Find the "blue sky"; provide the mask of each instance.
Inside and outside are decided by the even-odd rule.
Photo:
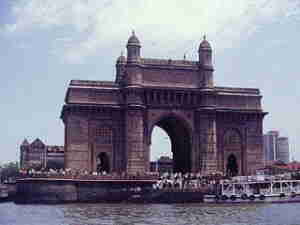
[[[263,98],[263,109],[269,113],[264,122],[264,132],[273,129],[279,130],[282,135],[290,138],[292,155],[300,161],[300,124],[298,119],[300,108],[299,104],[300,90],[299,68],[300,36],[300,2],[296,0],[201,0],[189,0],[188,4],[181,0],[113,0],[1,0],[0,5],[0,50],[1,80],[0,84],[1,108],[1,162],[18,159],[19,147],[24,137],[31,141],[38,137],[48,144],[62,145],[64,139],[63,124],[59,117],[68,83],[72,79],[115,80],[115,62],[121,51],[125,51],[125,46],[132,29],[134,29],[142,44],[141,54],[145,57],[153,57],[181,59],[185,52],[189,60],[196,60],[198,46],[202,36],[206,34],[214,50],[215,84],[219,86],[248,87],[260,88]],[[153,158],[170,151],[168,147],[168,140],[158,130],[153,136]]]

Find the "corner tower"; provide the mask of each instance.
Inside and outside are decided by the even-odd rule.
[[[126,58],[125,57],[123,54],[123,52],[121,52],[121,54],[118,58],[116,64],[116,78],[115,82],[121,85],[123,84],[123,81],[125,73]]]
[[[214,69],[212,63],[212,49],[210,43],[206,40],[206,36],[204,35],[203,39],[199,46],[198,52],[199,58],[199,64],[202,74],[203,78],[202,82],[202,86],[205,88],[212,88],[214,84],[213,83],[213,73]]]
[[[124,86],[130,87],[134,87],[141,86],[142,84],[141,60],[140,51],[141,45],[139,40],[135,34],[134,30],[129,38],[127,44],[127,53],[126,68],[124,76]]]
[[[132,34],[131,36],[128,40],[127,45],[127,62],[130,63],[138,63],[140,60],[140,51],[141,45],[139,40],[135,34],[134,30],[133,32],[132,30]]]

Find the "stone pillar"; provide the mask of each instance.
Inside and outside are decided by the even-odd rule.
[[[158,95],[157,91],[153,91],[153,98],[154,96],[153,100],[154,99],[153,103],[156,104],[158,103]]]
[[[66,128],[65,131],[65,168],[71,168],[75,170],[90,170],[89,145],[88,120],[85,115],[80,113],[72,112],[64,119]]]
[[[200,109],[202,110],[198,110],[198,124],[197,124],[199,132],[199,149],[201,156],[200,160],[203,162],[199,162],[199,165],[201,165],[201,173],[211,173],[216,171],[217,169],[217,159],[216,136],[216,115],[214,110],[204,110]]]
[[[169,90],[167,93],[167,101],[169,105],[171,102],[171,94]]]
[[[262,167],[263,165],[263,153],[264,155],[263,148],[263,119],[266,114],[267,113],[255,113],[257,114],[252,113],[254,114],[248,116],[248,120],[246,122],[246,128],[244,144],[244,155],[243,159],[245,164],[245,168],[244,170],[245,174],[255,174],[255,173],[257,169]]]
[[[137,107],[129,106],[126,111],[126,130],[125,134],[126,136],[125,143],[126,141],[127,161],[127,173],[132,174],[136,174],[137,172],[142,173],[146,171],[145,161],[147,157],[144,150],[144,132],[143,107]]]
[[[144,154],[145,160],[145,169],[148,173],[150,170],[150,144],[147,140],[143,140],[145,141],[144,144],[144,152],[145,156]]]

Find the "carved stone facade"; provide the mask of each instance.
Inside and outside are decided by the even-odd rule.
[[[61,116],[65,125],[65,167],[84,170],[95,171],[106,161],[106,165],[109,171],[133,173],[149,171],[151,137],[153,126],[158,126],[165,130],[170,137],[173,155],[174,171],[185,172],[189,171],[207,173],[218,171],[226,172],[230,171],[240,175],[250,174],[262,165],[263,155],[262,141],[263,143],[262,128],[264,114],[261,107],[261,97],[259,89],[216,87],[213,82],[212,50],[208,41],[204,39],[200,44],[198,52],[199,56],[199,61],[151,59],[140,57],[140,42],[133,33],[127,44],[127,57],[123,56],[119,57],[116,64],[116,82],[100,81],[72,80],[68,88]]]

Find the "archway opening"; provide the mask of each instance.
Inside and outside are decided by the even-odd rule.
[[[173,172],[173,155],[171,149],[171,142],[170,138],[166,132],[164,130],[157,126],[156,125],[153,129],[151,139],[152,140],[150,148],[150,171],[155,172],[163,173],[166,172]]]
[[[224,172],[228,175],[232,176],[243,175],[244,173],[243,165],[242,142],[241,136],[239,131],[235,129],[228,129],[225,134],[224,137],[224,148],[223,157]]]
[[[150,146],[150,154],[152,161],[155,157],[156,161],[160,156],[166,156],[172,159],[172,172],[180,172],[185,173],[191,171],[191,138],[189,130],[183,122],[175,117],[171,116],[170,117],[166,117],[157,122],[155,125],[157,128],[152,130],[152,142],[156,144]],[[155,165],[159,167],[159,164]],[[156,136],[161,135],[158,137]]]
[[[239,175],[238,174],[238,165],[236,157],[232,154],[230,155],[229,156],[227,160],[227,164],[226,171],[227,175],[231,177]]]
[[[108,173],[110,172],[109,157],[106,152],[102,152],[97,155],[97,172],[100,173],[104,172]]]

